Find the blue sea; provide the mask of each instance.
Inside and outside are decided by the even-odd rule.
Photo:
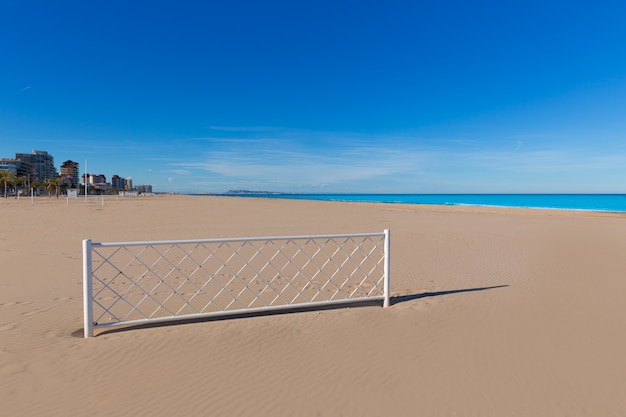
[[[237,194],[223,194],[228,196],[312,200],[363,202],[409,204],[452,205],[503,207],[536,208],[612,212],[626,212],[626,194],[323,194],[239,193]]]

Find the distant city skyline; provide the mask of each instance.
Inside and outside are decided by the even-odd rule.
[[[107,174],[103,172],[86,172],[87,165],[86,160],[81,169],[81,162],[70,159],[65,160],[62,162],[57,162],[53,154],[45,150],[38,149],[28,152],[16,152],[9,156],[0,155],[0,160],[19,160],[25,157],[40,155],[45,155],[46,159],[52,160],[50,169],[54,168],[54,176],[73,176],[80,177],[82,182],[85,176],[85,175],[101,177],[105,180],[117,177],[121,177],[118,173]],[[53,173],[49,172],[44,176],[52,177]],[[131,178],[122,177],[122,179],[133,179]]]
[[[153,193],[153,185],[144,183],[134,184],[132,178],[126,178],[116,174],[97,174],[84,171],[80,173],[80,163],[69,159],[57,165],[52,154],[44,150],[33,150],[29,153],[17,152],[11,157],[0,156],[0,172],[8,171],[12,175],[8,178],[16,178],[21,181],[17,188],[22,191],[30,186],[41,187],[50,179],[54,180],[62,179],[58,186],[62,189],[72,189],[78,188],[82,192],[83,187],[88,187],[98,192],[126,192],[131,191],[143,193]]]
[[[220,193],[233,189],[311,193],[626,193],[626,1],[547,1],[503,2],[485,1],[417,2],[400,0],[388,2],[325,1],[264,3],[241,0],[231,2],[167,1],[94,4],[62,0],[54,3],[34,1],[0,3],[0,38],[7,39],[0,57],[0,158],[40,148],[54,155],[56,165],[71,159],[94,173],[116,173],[153,186],[157,192]]]

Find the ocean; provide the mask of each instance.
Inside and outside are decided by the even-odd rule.
[[[313,200],[363,202],[408,204],[457,205],[503,207],[536,208],[609,212],[626,212],[626,194],[328,194],[266,193],[229,193],[220,195],[239,197],[248,197]]]

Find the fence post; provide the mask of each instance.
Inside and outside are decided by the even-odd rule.
[[[390,307],[390,230],[385,228],[384,232],[385,235],[384,250],[384,300],[383,307]]]
[[[93,316],[92,293],[92,256],[91,239],[85,239],[82,246],[83,248],[83,298],[84,320],[84,338],[93,337]]]

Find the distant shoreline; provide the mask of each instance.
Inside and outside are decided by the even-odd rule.
[[[527,194],[381,194],[301,193],[290,193],[237,190],[232,190],[226,193],[218,194],[191,194],[198,196],[217,196],[308,200],[400,204],[490,207],[540,209],[605,212],[612,213],[626,213],[626,194]]]

